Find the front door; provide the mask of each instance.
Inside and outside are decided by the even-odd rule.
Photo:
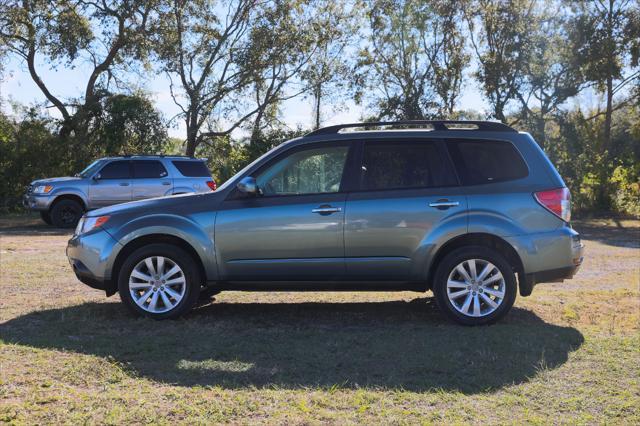
[[[133,160],[132,198],[135,200],[165,196],[172,193],[172,181],[168,176],[168,172],[160,161],[156,160]]]
[[[466,224],[466,198],[461,191],[442,142],[431,140],[404,140],[386,141],[364,142],[359,159],[361,179],[359,189],[349,194],[346,205],[345,228],[345,257],[347,273],[350,279],[385,280],[418,280],[423,278],[431,231],[443,223],[457,216],[460,223]]]
[[[325,143],[299,146],[286,151],[265,165],[254,174],[262,195],[247,197],[236,191],[232,192],[217,214],[215,229],[215,237],[220,277],[225,280],[295,280],[342,279],[345,273],[343,237],[344,216],[346,196],[342,189],[350,147],[349,143]]]
[[[131,201],[132,197],[132,193],[130,169],[130,160],[114,160],[105,165],[94,177],[89,188],[90,208],[96,208],[124,202]]]

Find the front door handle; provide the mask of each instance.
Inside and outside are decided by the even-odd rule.
[[[334,213],[340,212],[343,210],[339,207],[334,207],[327,205],[322,205],[317,208],[313,209],[312,208],[312,213],[317,213],[321,215],[328,215]]]
[[[129,186],[129,183],[125,182],[121,182],[120,184],[119,182],[119,186]]]
[[[456,201],[443,200],[439,200],[436,202],[429,203],[429,206],[432,207],[444,210],[449,208],[459,206],[460,203]]]
[[[163,184],[161,185],[163,185],[167,186],[171,184],[170,182],[165,181],[161,183]]]

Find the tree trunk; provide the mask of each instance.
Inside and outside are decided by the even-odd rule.
[[[544,150],[546,146],[545,121],[545,114],[540,113],[540,116],[537,121],[538,121],[537,125],[538,129],[537,128],[538,134],[538,143],[540,147]]]
[[[262,118],[264,114],[264,110],[262,107],[257,113],[252,130],[251,138],[250,140],[250,144],[255,144],[255,143],[260,136],[261,132],[260,125]]]
[[[194,156],[197,147],[199,142],[198,137],[199,128],[198,123],[198,118],[197,109],[193,106],[195,102],[191,102],[189,109],[187,112],[185,121],[187,134],[185,153],[188,156]]]
[[[314,122],[314,130],[320,128],[321,120],[321,103],[322,91],[321,84],[317,84],[314,91],[314,103],[315,101],[314,109],[315,115]]]
[[[612,112],[613,108],[613,78],[611,74],[607,78],[607,94],[605,118],[604,128],[603,143],[601,151],[603,155],[610,149],[611,137]]]

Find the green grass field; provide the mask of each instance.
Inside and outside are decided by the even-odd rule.
[[[182,320],[159,322],[131,317],[120,304],[117,296],[108,298],[76,281],[63,251],[70,234],[46,227],[32,217],[0,217],[0,421],[15,423],[164,423],[286,423],[297,424],[340,423],[394,424],[411,423],[640,423],[640,221],[591,220],[575,223],[586,243],[586,261],[576,279],[563,283],[538,285],[530,298],[518,298],[511,314],[497,325],[469,329],[445,322],[427,293],[223,293]]]

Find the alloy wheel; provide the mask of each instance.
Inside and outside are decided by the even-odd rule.
[[[450,273],[447,280],[447,296],[450,303],[456,310],[464,315],[472,317],[483,317],[489,315],[498,309],[505,297],[506,289],[505,279],[499,269],[491,262],[481,259],[468,259],[458,264]]]
[[[176,307],[184,297],[187,287],[185,274],[178,264],[169,258],[162,256],[152,256],[141,260],[133,269],[129,278],[129,289],[132,299],[139,307],[147,312],[156,314],[170,311]]]

